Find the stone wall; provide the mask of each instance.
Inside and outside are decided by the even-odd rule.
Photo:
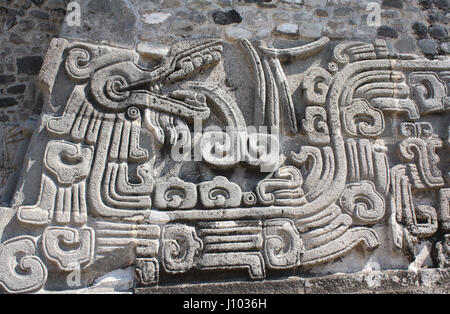
[[[6,184],[9,177],[17,168],[15,157],[19,144],[24,140],[23,127],[26,120],[40,114],[44,100],[36,84],[39,72],[46,52],[52,39],[58,36],[61,29],[66,11],[66,5],[63,0],[38,1],[24,0],[1,0],[0,5],[0,126],[1,141],[0,152],[1,156],[0,163],[0,200],[3,196],[2,189]]]
[[[62,35],[74,38],[109,41],[113,44],[131,48],[142,42],[168,44],[179,38],[209,36],[219,36],[231,41],[244,38],[252,38],[271,41],[280,39],[309,40],[325,36],[333,40],[352,39],[368,39],[380,38],[387,39],[392,48],[401,53],[422,52],[430,56],[441,55],[448,52],[448,40],[449,5],[447,1],[420,1],[416,0],[398,1],[357,1],[345,0],[259,1],[233,0],[227,1],[177,0],[147,1],[143,3],[131,0],[117,3],[101,0],[94,3],[87,2],[82,11],[88,13],[81,28],[64,28]],[[380,26],[368,26],[368,16],[373,10],[369,3],[380,4]],[[101,25],[111,25],[103,32]]]
[[[3,141],[0,222],[0,292],[17,293],[86,290],[102,286],[112,278],[118,278],[115,288],[145,293],[190,291],[253,292],[273,291],[272,283],[287,293],[394,291],[447,292],[450,257],[450,179],[449,154],[450,68],[448,30],[450,3],[445,0],[426,1],[276,0],[91,0],[67,2],[46,0],[42,1],[3,1],[0,10],[3,25],[0,72]]]

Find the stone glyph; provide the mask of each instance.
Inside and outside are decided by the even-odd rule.
[[[155,60],[144,65],[136,51],[55,38],[49,55],[57,53],[60,61],[46,59],[42,78],[47,100],[24,162],[32,175],[21,174],[11,205],[0,210],[0,226],[0,285],[6,293],[34,292],[46,287],[48,269],[64,274],[79,270],[87,273],[102,263],[135,265],[137,285],[156,286],[166,277],[219,271],[231,278],[244,270],[251,280],[264,280],[269,272],[311,269],[346,256],[357,247],[367,257],[383,246],[379,225],[392,231],[392,244],[418,265],[427,256],[415,251],[416,245],[440,236],[435,246],[439,267],[449,267],[449,190],[441,170],[441,150],[446,149],[436,127],[424,118],[449,111],[447,81],[450,61],[446,59],[407,58],[389,53],[383,40],[372,43],[353,41],[336,44],[329,59],[320,54],[331,47],[328,38],[291,48],[275,48],[262,41],[241,40],[238,44],[228,44],[216,38],[189,39],[175,43]],[[237,75],[252,80],[237,91],[228,85]],[[199,156],[201,160],[171,157],[174,147],[185,154]],[[400,140],[394,144],[383,141],[392,128]],[[423,201],[428,194],[439,195],[439,206]],[[279,133],[265,134],[258,131],[258,127],[276,128]],[[66,289],[62,279],[50,286]],[[303,68],[296,65],[311,59],[316,60]],[[193,130],[199,120],[206,130]],[[400,124],[391,122],[394,115],[402,117]],[[16,226],[24,233],[17,236]]]

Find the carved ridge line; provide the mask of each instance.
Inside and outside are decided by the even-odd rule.
[[[266,81],[264,71],[261,60],[258,54],[249,41],[246,39],[240,42],[241,46],[245,49],[246,54],[250,57],[253,70],[255,74],[256,78],[255,87],[256,91],[255,92],[254,115],[254,126],[260,126],[264,125],[265,118],[266,104]]]
[[[312,55],[322,50],[329,42],[329,37],[323,37],[318,40],[308,44],[299,47],[293,48],[281,49],[275,48],[271,48],[260,46],[259,48],[264,55],[271,58],[277,58],[282,61],[287,60],[293,58],[304,58]]]

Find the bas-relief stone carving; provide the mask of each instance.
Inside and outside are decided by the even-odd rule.
[[[311,43],[293,48],[274,48],[261,41],[242,40],[238,46],[223,43],[220,39],[193,39],[174,44],[158,65],[142,59],[133,51],[59,39],[53,41],[40,76],[40,85],[46,95],[47,102],[31,141],[11,206],[0,208],[0,285],[6,293],[36,292],[42,289],[73,289],[64,279],[74,271],[87,272],[101,262],[115,260],[132,250],[138,286],[158,285],[162,277],[221,270],[226,275],[246,271],[250,280],[264,280],[268,272],[313,268],[346,255],[358,246],[369,256],[382,245],[376,226],[388,226],[392,234],[390,245],[414,262],[419,254],[415,246],[423,241],[435,241],[433,249],[436,266],[448,267],[450,263],[449,227],[450,215],[450,193],[440,169],[449,169],[439,161],[444,144],[435,125],[422,119],[449,111],[448,86],[450,59],[429,60],[416,56],[391,54],[383,41],[330,43],[325,37]],[[227,55],[232,50],[238,52],[249,68],[239,70],[252,79],[247,83],[253,97],[241,99],[226,86],[228,63],[236,62]],[[284,67],[311,59],[318,59],[302,74],[300,81],[290,79]],[[200,139],[194,128],[199,121],[215,130],[205,130]],[[252,132],[252,127],[272,127],[277,133]],[[170,152],[182,148],[185,153],[180,159],[171,158]],[[385,141],[391,129],[398,142]],[[246,175],[237,180],[232,171],[243,171]],[[422,194],[437,198],[425,202]],[[331,58],[321,53],[332,50]],[[185,166],[188,174],[180,170]]]

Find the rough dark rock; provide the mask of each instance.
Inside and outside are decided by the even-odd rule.
[[[62,8],[55,8],[50,11],[52,15],[54,15],[60,17],[64,17],[67,12],[68,11]]]
[[[18,85],[16,85],[12,86],[7,89],[7,93],[10,94],[16,95],[19,94],[23,94],[26,88],[26,86],[22,84]]]
[[[403,8],[403,4],[401,0],[384,0],[382,3],[382,5],[386,7],[399,8]]]
[[[446,15],[443,11],[436,10],[432,10],[434,11],[429,12],[428,17],[428,22],[431,24],[441,23],[442,24],[449,24],[450,22],[450,16]]]
[[[10,16],[21,16],[21,17],[25,16],[25,11],[23,9],[19,10],[15,10],[15,9],[10,8],[8,9],[7,10],[7,15]]]
[[[23,19],[21,20],[20,20],[17,27],[17,31],[22,32],[27,32],[33,29],[35,24],[34,25],[34,21],[30,19]]]
[[[377,33],[378,36],[388,37],[392,38],[396,38],[398,37],[398,33],[394,28],[387,26],[382,26],[378,28]]]
[[[25,3],[24,3],[21,5],[21,9],[26,10],[27,10],[31,7],[32,3],[31,0],[26,0]]]
[[[38,10],[31,10],[30,12],[29,10],[29,15],[39,19],[48,20],[50,17],[50,15],[46,12]]]
[[[350,14],[355,11],[352,8],[348,7],[339,7],[341,8],[336,8],[334,11],[334,16],[340,17],[342,16],[346,16]]]
[[[443,27],[439,25],[432,25],[429,29],[429,33],[431,36],[431,37],[439,39],[447,37],[448,34],[446,28]]]
[[[252,1],[257,3],[258,5],[258,6],[266,8],[273,8],[277,7],[277,4],[272,0],[258,0],[254,1],[252,0],[248,1],[246,0],[246,2],[252,2]]]
[[[424,9],[429,9],[433,7],[433,1],[431,0],[420,0],[419,3],[422,7]]]
[[[35,5],[40,6],[43,4],[44,0],[32,0]]]
[[[447,0],[434,0],[434,3],[436,7],[440,9],[445,10],[450,8],[450,2]]]
[[[13,106],[17,105],[19,103],[13,98],[10,97],[6,98],[0,98],[0,108],[10,107]]]
[[[326,10],[319,8],[314,11],[316,16],[323,17],[328,17],[329,13]]]
[[[17,19],[14,15],[13,17],[8,17],[6,21],[6,26],[7,30],[9,30],[15,26],[16,24],[17,26]]]
[[[425,38],[427,37],[428,31],[428,27],[423,23],[419,22],[415,22],[412,26],[413,29],[416,34],[420,39]]]
[[[28,56],[21,58],[17,59],[17,63],[18,73],[21,74],[38,74],[42,65],[44,59],[40,56]]]
[[[0,75],[0,85],[10,84],[15,82],[15,76],[13,75]]]
[[[223,11],[216,12],[213,14],[213,18],[215,23],[221,25],[227,25],[235,23],[240,23],[242,22],[242,18],[238,12],[234,10],[230,10],[225,12]]]
[[[9,42],[13,43],[18,45],[26,43],[26,40],[20,35],[16,33],[11,33],[10,37],[9,38]]]
[[[59,31],[55,24],[51,23],[41,23],[39,26],[39,30],[43,32],[51,33],[55,34]]]

